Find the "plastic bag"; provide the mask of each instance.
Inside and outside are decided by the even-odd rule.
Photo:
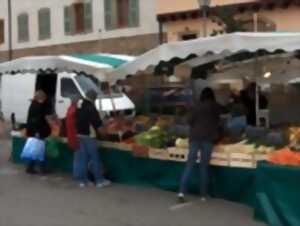
[[[60,140],[57,138],[48,138],[46,144],[46,156],[50,158],[58,158],[60,153],[59,152],[59,148]]]
[[[22,152],[21,154],[21,158],[25,160],[44,161],[45,159],[45,142],[36,138],[28,138],[26,142]]]

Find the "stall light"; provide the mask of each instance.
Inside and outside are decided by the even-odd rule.
[[[263,77],[266,78],[270,78],[272,74],[271,72],[266,72]]]

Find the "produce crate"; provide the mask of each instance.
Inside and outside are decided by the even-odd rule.
[[[210,164],[212,165],[219,166],[230,166],[230,154],[228,153],[217,152],[213,152],[211,158]]]
[[[236,153],[230,153],[230,166],[233,167],[250,168],[256,168],[256,163],[255,156],[254,154]]]
[[[188,155],[188,151],[189,150],[180,148],[174,147],[167,149],[168,153],[169,160],[173,161],[186,162],[187,160]]]
[[[153,159],[164,160],[169,160],[169,154],[168,150],[164,149],[160,149],[150,148],[149,151],[149,158]]]
[[[257,161],[267,160],[267,154],[247,153],[243,153],[243,150],[238,151],[234,152],[228,153],[222,151],[222,147],[216,147],[213,153],[212,154],[211,161],[211,165],[222,166],[236,167],[245,168],[256,168],[257,164]]]

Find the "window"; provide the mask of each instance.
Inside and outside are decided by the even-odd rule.
[[[42,8],[44,9],[40,9],[38,13],[39,31],[39,40],[43,40],[48,39],[51,37],[51,18],[50,9],[48,8]]]
[[[188,40],[197,39],[198,37],[198,35],[194,33],[190,33],[192,34],[185,34],[181,35],[181,40],[184,41]]]
[[[62,97],[69,98],[71,98],[75,96],[79,96],[80,94],[75,84],[72,79],[68,78],[62,78],[61,81],[61,93]]]
[[[17,16],[19,17],[17,19],[18,23],[18,41],[21,42],[28,42],[29,40],[29,17],[27,13],[23,13]]]
[[[276,24],[271,20],[267,18],[263,17],[259,17],[257,23],[257,28],[259,32],[271,32],[276,31]],[[242,21],[242,26],[245,31],[254,31],[254,26],[255,28],[254,21],[251,17],[250,19]]]
[[[105,25],[107,30],[111,30],[121,28],[131,27],[135,27],[139,26],[139,0],[105,0]]]
[[[69,35],[72,34],[83,33],[92,32],[93,28],[93,18],[92,7],[92,3],[90,0],[89,2],[81,3],[75,3],[70,6],[65,6],[64,9],[64,20],[65,34]]]
[[[75,78],[81,88],[85,94],[89,91],[92,90],[96,92],[98,94],[100,94],[100,90],[97,86],[91,79],[86,76],[82,75],[77,75]]]
[[[0,19],[0,44],[3,44],[5,40],[4,33],[4,20]]]

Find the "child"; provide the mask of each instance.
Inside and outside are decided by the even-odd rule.
[[[50,115],[46,117],[47,122],[49,125],[51,130],[51,134],[50,136],[54,138],[58,138],[60,136],[61,122],[58,118],[57,115]]]

